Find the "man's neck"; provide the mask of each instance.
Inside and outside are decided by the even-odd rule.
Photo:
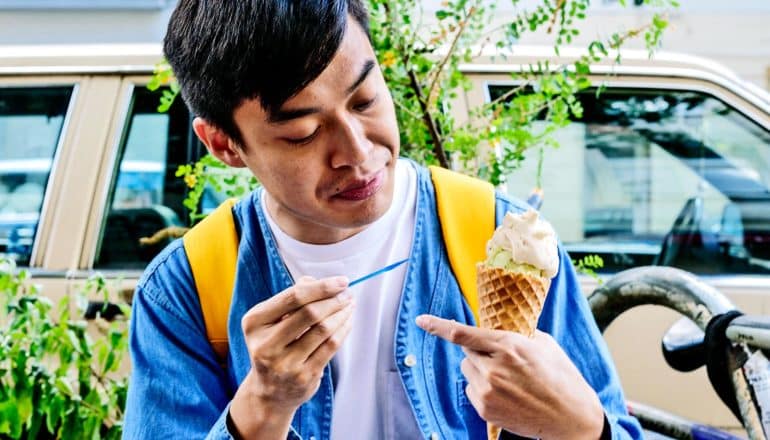
[[[352,228],[341,228],[324,225],[308,220],[302,221],[300,216],[296,213],[291,212],[280,204],[271,196],[269,192],[264,191],[265,203],[268,213],[278,226],[288,235],[294,239],[307,244],[317,244],[319,245],[336,243],[344,240],[364,230],[368,225]]]

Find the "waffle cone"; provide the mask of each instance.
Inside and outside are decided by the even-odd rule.
[[[545,277],[538,277],[507,271],[503,269],[479,264],[477,268],[477,280],[480,326],[484,328],[513,331],[531,337],[534,333],[547,291],[550,286],[550,279]]]
[[[480,326],[484,328],[512,331],[532,337],[536,328],[539,316],[541,312],[546,294],[550,286],[550,279],[546,277],[538,277],[507,271],[501,268],[487,266],[480,263],[477,267],[477,282]],[[500,433],[500,428],[487,423],[488,440],[497,440]]]

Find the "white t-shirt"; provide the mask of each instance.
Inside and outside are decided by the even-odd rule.
[[[333,380],[335,388],[331,434],[331,440],[391,438],[398,432],[403,432],[403,425],[416,427],[416,423],[403,420],[403,413],[410,414],[408,400],[397,372],[393,352],[396,317],[408,263],[348,289],[356,304],[353,319],[353,327],[345,342],[332,361]],[[327,245],[312,245],[295,240],[280,229],[267,211],[263,197],[262,206],[283,260],[294,279],[307,275],[318,278],[340,275],[347,275],[351,281],[410,256],[414,231],[417,183],[416,169],[408,162],[400,159],[396,165],[393,200],[391,206],[383,216],[359,233],[340,242]]]

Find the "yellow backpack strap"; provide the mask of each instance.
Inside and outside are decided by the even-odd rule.
[[[486,260],[486,245],[495,230],[495,196],[494,187],[489,183],[439,167],[431,166],[430,170],[435,189],[438,213],[450,264],[464,296],[478,323],[478,297],[476,281],[476,263]]]
[[[228,348],[228,332],[227,323],[234,285],[239,242],[232,211],[236,199],[228,199],[184,235],[183,242],[198,294],[209,341],[222,364],[226,363]]]

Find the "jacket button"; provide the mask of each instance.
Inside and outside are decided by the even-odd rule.
[[[417,359],[415,355],[413,354],[408,354],[404,359],[404,364],[408,367],[412,367],[416,365],[417,363]]]
[[[439,440],[440,437],[439,437],[438,433],[434,432],[430,434],[430,440]]]

